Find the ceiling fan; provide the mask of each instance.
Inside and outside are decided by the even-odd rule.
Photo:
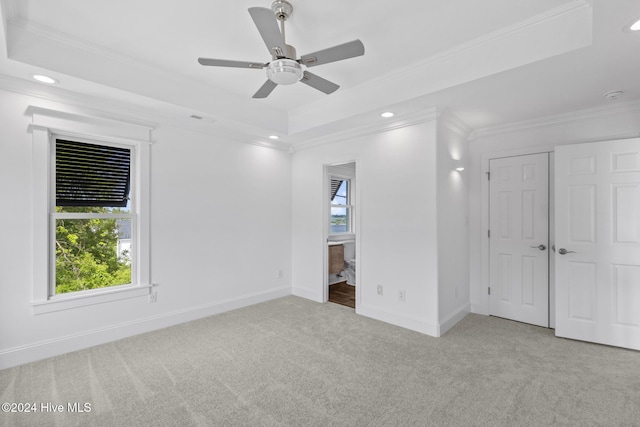
[[[293,46],[286,44],[284,23],[294,10],[292,6],[287,0],[276,0],[271,4],[271,9],[260,7],[253,7],[248,10],[260,34],[272,56],[272,61],[267,63],[226,60],[206,58],[199,58],[198,62],[205,66],[216,66],[240,68],[266,69],[268,79],[253,96],[253,98],[265,98],[274,90],[277,85],[286,85],[293,84],[299,81],[327,94],[332,94],[340,86],[305,70],[306,68],[359,56],[364,55],[364,45],[359,39],[305,55],[296,60],[296,51]],[[281,25],[278,29],[278,20]]]

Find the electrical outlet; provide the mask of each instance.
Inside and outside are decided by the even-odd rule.
[[[277,273],[276,278],[278,279],[282,279],[284,274],[283,270],[278,270]]]
[[[153,291],[149,294],[148,299],[149,303],[153,303],[157,302],[157,293],[154,291]]]
[[[383,295],[383,285],[377,285],[377,294],[381,296]]]
[[[400,302],[405,302],[406,300],[406,291],[404,290],[399,290],[398,293],[398,298]]]

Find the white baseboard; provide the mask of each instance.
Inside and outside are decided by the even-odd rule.
[[[286,296],[291,295],[291,287],[284,287],[261,292],[170,312],[151,317],[114,325],[77,334],[39,342],[0,351],[0,369],[7,368],[110,342],[131,336],[164,328],[267,301]]]
[[[471,309],[471,313],[486,315],[489,315],[488,308],[485,306],[487,305],[472,303],[470,307]]]
[[[439,337],[439,325],[435,324],[423,319],[408,317],[402,315],[366,305],[361,304],[356,307],[356,313],[368,317],[388,323],[428,335],[435,337]]]
[[[439,336],[443,335],[468,314],[470,313],[470,304],[464,304],[464,305],[455,310],[450,314],[441,320],[439,326]]]
[[[296,287],[293,287],[292,294],[299,297],[311,300],[316,302],[323,303],[323,297],[322,292],[312,291],[308,289]]]

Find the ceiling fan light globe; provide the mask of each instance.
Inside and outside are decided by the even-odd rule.
[[[293,84],[300,80],[303,76],[304,71],[301,65],[296,61],[289,59],[278,59],[270,63],[267,68],[267,77],[273,82],[279,85],[288,85]]]

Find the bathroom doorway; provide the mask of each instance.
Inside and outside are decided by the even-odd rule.
[[[357,258],[356,241],[357,234],[356,207],[357,203],[356,162],[331,165],[325,165],[325,174],[324,215],[326,244],[324,270],[325,300],[356,309],[356,284]]]

